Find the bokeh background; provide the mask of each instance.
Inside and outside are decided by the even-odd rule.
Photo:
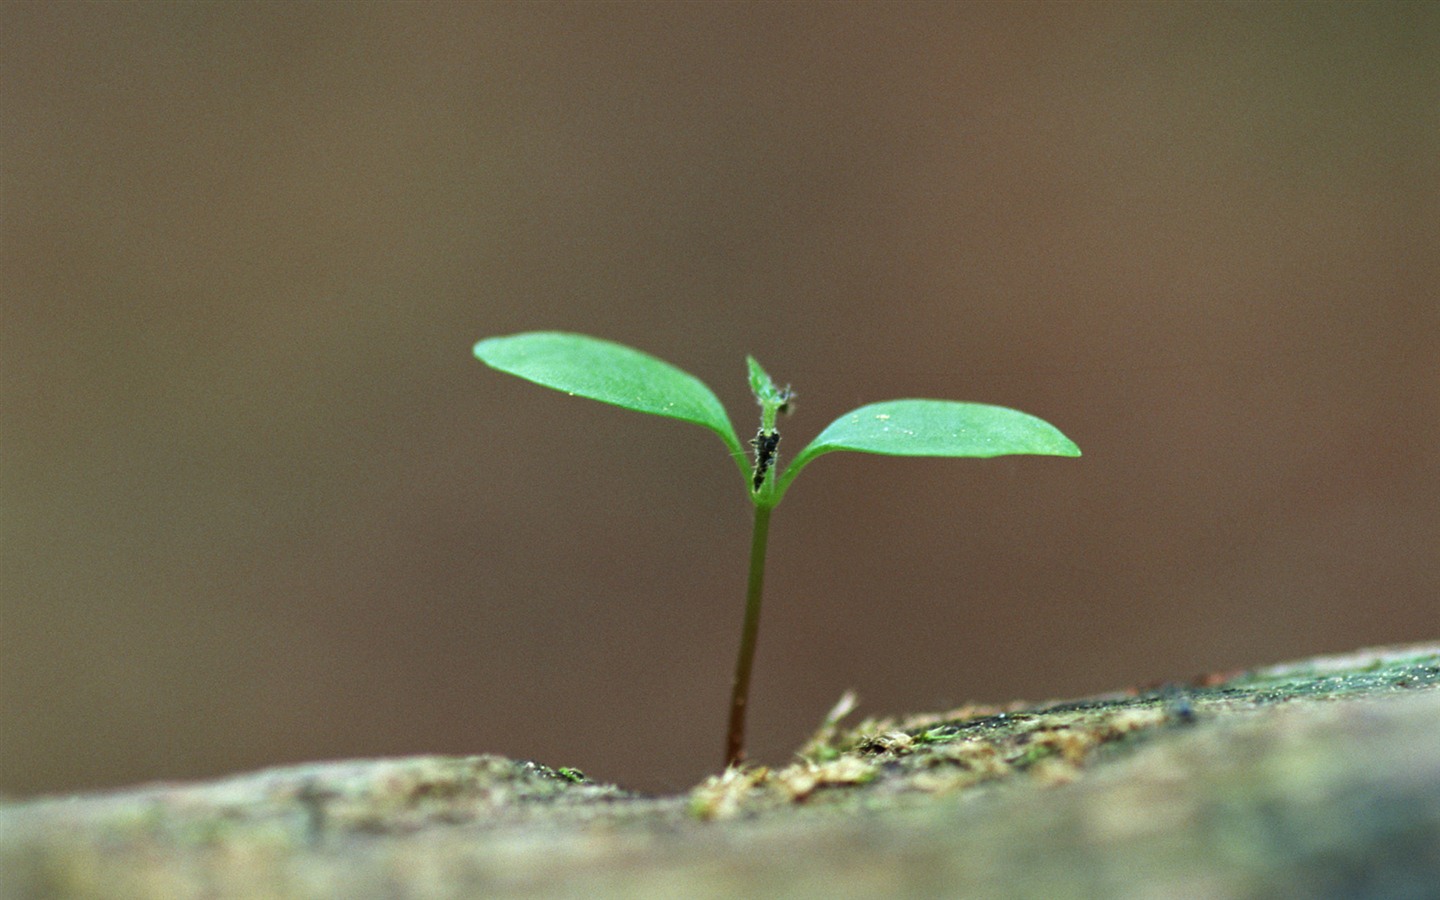
[[[752,758],[783,764],[847,687],[870,715],[1075,695],[1440,633],[1440,4],[6,4],[0,10],[3,213],[3,587],[0,591],[0,792],[13,796],[225,773],[292,761],[415,753],[506,753],[652,791],[682,789],[718,767],[744,584],[750,507],[722,444],[702,429],[566,397],[484,368],[470,354],[478,337],[544,328],[584,331],[635,345],[690,370],[717,389],[744,436],[755,426],[742,360],[749,351],[799,394],[781,456],[857,404],[928,395],[1012,405],[1051,420],[1084,448],[1084,458],[954,461],[831,455],[809,469],[776,514],[751,720]]]

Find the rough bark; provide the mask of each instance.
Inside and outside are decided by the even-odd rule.
[[[488,756],[329,763],[282,768],[203,784],[169,785],[0,805],[0,895],[7,897],[722,897],[1020,896],[1025,897],[1435,897],[1440,874],[1440,644],[1375,650],[1071,702],[962,710],[898,721],[871,721],[847,731],[829,724],[804,751],[806,761],[781,770],[749,769],[714,778],[682,796],[646,797],[590,782],[575,772]]]

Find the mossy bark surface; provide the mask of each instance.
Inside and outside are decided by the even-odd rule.
[[[9,897],[760,897],[1106,896],[1111,897],[1425,897],[1440,880],[1440,644],[1373,650],[1063,703],[1016,704],[822,729],[794,766],[731,771],[678,796],[648,797],[589,781],[570,770],[488,756],[319,763],[206,782],[0,804],[0,896]]]

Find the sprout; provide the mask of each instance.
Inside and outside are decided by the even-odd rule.
[[[893,456],[980,457],[1021,454],[1079,457],[1080,449],[1052,425],[1032,415],[999,406],[942,400],[902,399],[861,406],[830,423],[781,470],[777,413],[789,412],[794,394],[788,386],[781,390],[753,357],[747,357],[750,387],[761,409],[760,425],[747,453],[718,398],[702,381],[672,365],[630,347],[584,335],[556,332],[531,332],[479,341],[474,348],[475,356],[493,368],[560,391],[646,413],[688,421],[714,431],[725,444],[740,471],[754,509],[747,598],[732,693],[725,753],[726,768],[743,763],[746,708],[758,632],[770,514],[801,470],[820,455],[840,450]]]

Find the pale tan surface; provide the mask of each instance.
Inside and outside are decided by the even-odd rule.
[[[728,790],[718,781],[684,796],[644,798],[593,783],[575,784],[554,770],[492,757],[428,758],[308,765],[219,781],[0,807],[0,896],[147,897],[231,896],[458,897],[482,896],[689,897],[1302,897],[1423,896],[1440,874],[1440,646],[1368,651],[1143,695],[1121,695],[957,720],[944,717],[833,737],[838,754],[782,771],[727,779],[733,803],[716,802]]]

